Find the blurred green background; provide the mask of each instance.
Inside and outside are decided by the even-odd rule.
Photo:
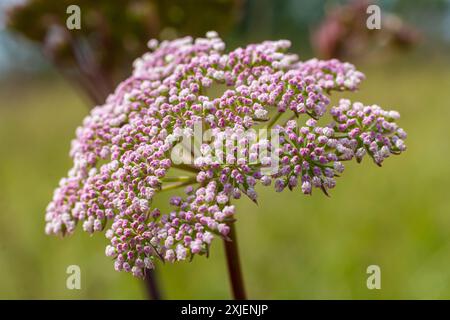
[[[446,34],[435,37],[437,31],[421,29],[422,42],[408,51],[393,52],[386,48],[378,49],[376,54],[364,53],[352,60],[367,77],[359,92],[345,95],[353,100],[379,104],[385,108],[398,110],[401,114],[400,124],[408,133],[408,150],[402,156],[389,158],[380,169],[367,159],[361,164],[347,164],[346,170],[329,198],[317,192],[309,198],[298,191],[278,193],[261,187],[258,207],[245,199],[237,203],[237,227],[242,265],[249,298],[259,299],[409,299],[450,298],[450,169],[449,165],[450,149],[450,61]],[[16,70],[2,73],[0,90],[0,298],[5,299],[110,299],[147,298],[142,282],[128,274],[115,272],[111,261],[103,253],[108,240],[101,235],[90,236],[80,230],[74,236],[62,239],[44,235],[44,211],[60,178],[64,176],[71,164],[68,153],[74,131],[88,111],[89,101],[48,65],[37,71],[20,71],[11,67],[14,60],[8,60],[8,69]],[[156,265],[164,297],[171,299],[222,299],[230,296],[222,243],[216,240],[213,244],[210,258],[198,257],[191,263]],[[266,38],[289,38],[304,59],[313,55],[306,30],[293,37],[292,27],[277,25],[276,32],[270,28],[257,32],[254,27],[255,1],[248,1],[241,17],[223,36],[233,47]],[[66,267],[73,264],[81,266],[82,290],[67,290],[66,285]],[[368,290],[366,286],[366,268],[373,263],[381,267],[381,290]],[[316,20],[309,22],[313,26],[324,17],[324,2],[304,1],[304,6]],[[389,8],[400,15],[422,11],[420,5],[410,7],[397,0],[398,6]],[[273,15],[281,14],[287,10],[271,11],[277,4],[263,1]],[[37,52],[36,57],[28,59],[30,64],[44,60]],[[449,2],[438,1],[437,9]],[[299,12],[298,20],[305,16],[305,12]],[[296,4],[299,11],[303,5]]]

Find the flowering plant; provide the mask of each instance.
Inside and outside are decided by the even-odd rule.
[[[160,43],[152,39],[148,44],[151,51],[135,61],[133,75],[120,84],[104,105],[95,107],[77,130],[70,152],[74,165],[55,192],[46,214],[46,233],[66,235],[73,233],[79,221],[89,234],[105,230],[106,237],[112,242],[106,247],[106,255],[113,258],[115,270],[129,272],[138,277],[143,277],[147,269],[154,269],[155,261],[172,262],[192,259],[196,255],[208,255],[213,238],[223,238],[228,245],[234,242],[235,207],[231,201],[244,195],[257,202],[256,184],[273,185],[278,192],[299,187],[304,194],[311,194],[315,188],[326,193],[335,186],[335,178],[344,171],[343,162],[368,156],[379,166],[390,154],[398,154],[405,150],[406,133],[393,121],[400,117],[396,111],[386,111],[375,105],[368,106],[342,98],[336,106],[329,108],[331,91],[355,91],[365,76],[352,65],[335,60],[323,61],[316,60],[299,61],[297,56],[286,52],[290,45],[289,41],[267,41],[224,53],[225,45],[215,32],[208,32],[206,38],[193,39],[189,37]],[[162,212],[152,204],[154,199],[160,192],[186,186],[185,195],[171,197],[172,211]],[[210,140],[194,143],[194,150],[185,147],[185,141],[194,138],[197,126],[210,132]],[[189,160],[177,158],[177,151],[188,149]],[[320,121],[328,112],[332,119],[328,124],[320,125]],[[270,131],[271,139],[256,133],[255,129]],[[231,260],[237,255],[229,254]]]

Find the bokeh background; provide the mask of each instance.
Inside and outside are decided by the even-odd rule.
[[[286,38],[292,41],[294,50],[304,59],[312,57],[337,57],[353,63],[368,76],[358,93],[346,94],[351,99],[379,105],[402,112],[400,123],[408,133],[408,151],[399,157],[391,157],[380,169],[367,159],[361,164],[350,164],[329,199],[318,192],[311,197],[304,196],[299,191],[278,193],[262,188],[258,207],[245,199],[238,202],[237,226],[242,266],[249,297],[259,299],[410,299],[450,299],[450,143],[450,0],[417,1],[397,0],[376,2],[382,8],[382,30],[368,31],[365,25],[367,3],[358,1],[304,0],[125,1],[75,1],[38,0],[32,1],[0,0],[0,298],[5,299],[145,299],[146,295],[142,282],[127,274],[115,272],[111,261],[103,254],[107,240],[101,235],[90,236],[82,231],[64,240],[44,235],[44,213],[54,188],[70,166],[68,151],[75,129],[92,106],[130,72],[132,60],[144,51],[147,40],[152,37],[167,39],[186,34],[201,35],[212,29],[220,31],[230,49],[260,40]],[[209,258],[199,257],[191,263],[157,266],[158,278],[165,298],[211,299],[230,298],[222,243],[215,241]],[[67,4],[79,4],[82,14],[82,30],[69,33],[64,27]],[[66,289],[66,267],[73,264],[80,265],[82,274],[82,290]],[[381,290],[368,290],[366,268],[373,263],[381,268]],[[76,49],[91,57],[89,70],[81,70]],[[93,78],[92,67],[101,70],[102,78]],[[91,90],[94,85],[104,86],[93,94]]]

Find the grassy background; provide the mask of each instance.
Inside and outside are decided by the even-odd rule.
[[[430,64],[405,57],[402,61],[359,66],[368,76],[360,92],[348,95],[351,99],[399,110],[402,115],[400,123],[408,133],[408,150],[403,156],[389,158],[381,169],[366,159],[361,165],[349,164],[330,199],[317,192],[311,197],[303,196],[300,191],[276,193],[270,189],[261,189],[259,207],[246,200],[237,202],[238,233],[242,262],[248,291],[250,298],[285,298],[289,299],[356,298],[450,298],[450,200],[448,188],[450,180],[449,156],[450,118],[450,63],[437,60]],[[0,90],[0,298],[146,298],[141,282],[128,274],[114,272],[111,260],[103,254],[107,241],[102,235],[90,236],[80,230],[74,236],[64,239],[44,236],[44,216],[45,208],[60,177],[64,175],[71,164],[68,157],[69,143],[87,111],[86,106],[77,93],[61,80],[52,79],[5,85]],[[166,298],[229,298],[229,293],[222,244],[215,240],[210,259],[199,257],[191,263],[157,266]],[[82,273],[82,290],[66,290],[66,267],[72,264],[80,265]],[[366,289],[366,267],[372,264],[380,265],[382,274],[382,290]]]

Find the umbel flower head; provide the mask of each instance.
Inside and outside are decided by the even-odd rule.
[[[335,186],[335,178],[344,171],[343,162],[368,156],[379,165],[392,154],[398,154],[405,150],[406,133],[393,122],[400,117],[396,111],[386,111],[375,105],[368,106],[342,99],[337,106],[329,108],[331,91],[355,91],[365,76],[350,64],[335,60],[323,61],[316,60],[300,61],[297,56],[286,52],[290,45],[289,40],[267,41],[225,53],[225,45],[215,32],[208,32],[206,38],[193,39],[189,37],[160,43],[152,39],[148,44],[150,51],[135,61],[133,74],[110,95],[104,105],[95,107],[77,130],[70,152],[74,164],[55,192],[46,214],[46,233],[63,235],[72,234],[79,223],[89,233],[104,231],[110,242],[106,249],[106,255],[113,258],[116,270],[129,272],[139,277],[158,260],[172,262],[191,259],[196,255],[207,255],[213,239],[217,237],[228,239],[230,224],[234,222],[235,210],[232,200],[245,196],[257,202],[256,184],[273,185],[276,191],[298,188],[305,194],[311,194],[317,188],[326,193]],[[202,151],[187,164],[174,161],[172,152],[186,134],[190,137],[198,124],[212,132],[213,141],[196,146]],[[153,201],[159,192],[185,186],[185,194],[170,199],[171,210],[164,212],[154,206]],[[277,142],[254,135],[246,136],[241,133],[261,126],[277,132]],[[330,123],[320,127],[318,119],[329,113]],[[188,176],[170,176],[174,169],[186,170]],[[224,88],[217,98],[211,94],[215,88]],[[224,149],[218,141],[225,137]]]

